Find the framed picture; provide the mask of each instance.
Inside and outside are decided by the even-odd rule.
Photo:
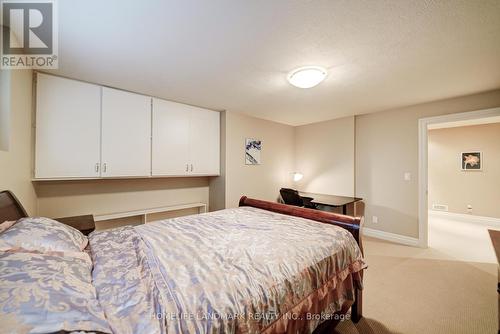
[[[261,164],[261,157],[262,141],[257,139],[247,138],[246,137],[245,144],[245,164],[248,165],[257,165]]]
[[[482,168],[482,156],[481,152],[477,151],[472,151],[474,152],[462,152],[461,155],[461,169],[465,171],[466,170],[481,170]]]

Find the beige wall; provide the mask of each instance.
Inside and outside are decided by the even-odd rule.
[[[10,128],[11,124],[10,120],[11,96],[10,71],[0,70],[0,151],[8,151],[10,144]]]
[[[32,173],[32,120],[32,71],[28,70],[14,70],[7,74],[2,72],[1,78],[10,80],[9,90],[2,87],[0,99],[4,100],[5,94],[10,94],[10,115],[1,121],[5,121],[8,119],[10,131],[10,138],[7,150],[0,150],[0,190],[10,190],[14,192],[30,215],[35,215],[37,212],[36,197],[31,181]],[[1,125],[0,130],[6,128]]]
[[[36,182],[36,192],[38,196],[39,216],[57,217],[87,214],[92,214],[96,215],[158,207],[200,202],[208,204],[209,191],[207,178],[154,178],[156,179],[98,180]]]
[[[449,128],[430,130],[428,151],[429,157],[428,171],[429,179],[429,209],[434,204],[448,205],[450,212],[467,214],[467,204],[472,206],[472,214],[500,218],[500,123],[489,124]],[[460,152],[470,152],[473,151],[482,151],[482,171],[461,171]]]
[[[225,199],[226,207],[237,207],[241,195],[272,201],[276,201],[279,195],[279,188],[290,185],[294,168],[294,130],[292,126],[285,125],[235,113],[226,112],[226,132],[225,136],[226,148],[226,156],[225,171],[226,175],[225,186]],[[245,138],[254,138],[262,140],[261,165],[245,165]]]
[[[417,238],[418,234],[418,119],[425,117],[491,108],[500,106],[500,90],[485,93],[444,100],[360,116],[356,117],[356,195],[364,198],[366,203],[365,220],[367,227]],[[411,172],[412,177],[410,181],[403,181],[403,172]],[[371,220],[374,215],[378,217],[378,224],[373,224]]]
[[[295,128],[295,166],[296,170],[304,175],[303,179],[293,186],[303,191],[349,196],[354,196],[354,157],[355,135],[354,128],[355,120],[353,116],[344,118],[301,126]]]

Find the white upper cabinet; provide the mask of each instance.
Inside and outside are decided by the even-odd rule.
[[[190,118],[190,144],[189,142],[190,164],[189,168],[192,175],[220,175],[220,113],[215,111],[192,107]]]
[[[63,179],[157,177],[170,176],[207,176],[220,174],[220,114],[214,111],[150,97],[142,95],[45,74],[37,74],[36,107],[35,179]]]
[[[176,176],[187,175],[189,172],[189,121],[190,113],[189,106],[178,103],[153,98],[153,124],[152,157],[152,175],[157,176]]]
[[[173,102],[153,98],[153,111],[152,176],[176,176],[219,175],[219,166],[220,116],[218,112],[213,111]]]
[[[103,87],[102,94],[102,177],[130,177],[151,176],[151,98],[149,97],[124,91]]]
[[[36,138],[35,161],[35,178],[92,178],[99,177],[100,149],[101,87],[99,86],[53,76],[38,73],[36,84]]]

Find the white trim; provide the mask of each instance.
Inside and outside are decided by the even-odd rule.
[[[500,116],[495,116],[497,117],[491,117],[480,119],[465,120],[461,121],[451,122],[445,123],[431,124],[428,129],[438,129],[449,128],[466,126],[477,125],[496,123],[500,123]]]
[[[362,227],[362,235],[393,242],[406,245],[413,246],[419,246],[419,239],[402,235],[374,229]]]
[[[500,116],[500,108],[489,109],[460,113],[457,113],[419,119],[418,131],[419,135],[418,144],[419,142],[419,169],[418,173],[419,179],[419,198],[418,206],[419,236],[418,242],[420,247],[428,248],[428,162],[428,129],[431,124],[486,118]]]
[[[433,210],[429,210],[429,215],[437,218],[441,218],[450,219],[467,222],[489,226],[493,226],[499,228],[500,228],[500,218],[473,215],[469,214],[465,214]]]
[[[419,136],[418,140],[419,146],[419,151],[418,155],[419,163],[418,175],[419,185],[418,210],[419,236],[419,247],[428,248],[428,188],[428,126],[429,122],[424,119],[419,119]]]

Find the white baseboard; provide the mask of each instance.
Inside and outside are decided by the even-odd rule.
[[[443,211],[429,210],[429,216],[432,217],[448,219],[456,220],[464,222],[468,222],[490,226],[494,226],[495,227],[500,228],[500,220],[499,218],[480,216],[465,214],[455,213]]]
[[[419,239],[402,235],[392,233],[388,232],[364,227],[362,230],[363,235],[375,238],[393,242],[416,247],[419,245]]]

